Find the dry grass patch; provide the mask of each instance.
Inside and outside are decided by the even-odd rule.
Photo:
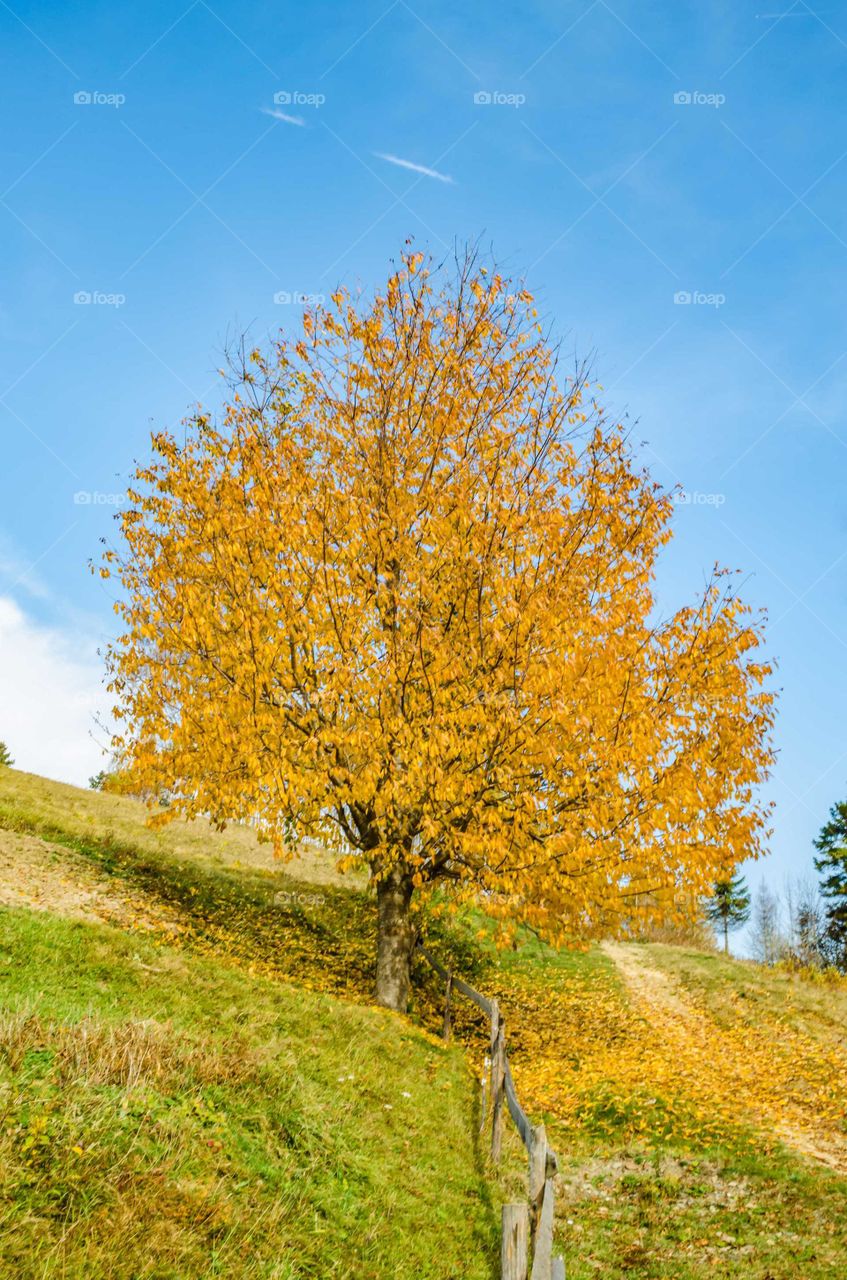
[[[214,831],[207,822],[177,820],[163,828],[151,829],[147,824],[152,811],[140,800],[82,789],[10,768],[0,770],[0,827],[14,827],[16,815],[25,814],[29,822],[57,828],[82,840],[110,838],[114,843],[132,843],[140,852],[185,861],[206,862],[226,867],[278,872],[282,867],[294,878],[318,885],[363,886],[365,875],[353,872],[342,875],[336,871],[333,859],[311,841],[304,841],[291,861],[283,863],[274,858],[270,844],[260,843],[253,828],[235,823],[222,832]]]

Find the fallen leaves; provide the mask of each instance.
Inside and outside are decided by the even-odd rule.
[[[499,971],[497,997],[508,1011],[510,1055],[519,1095],[531,1114],[551,1116],[564,1131],[581,1129],[622,1139],[677,1140],[694,1147],[751,1136],[759,1147],[773,1145],[777,1138],[835,1166],[847,1167],[845,1075],[847,1071],[847,1052],[757,1012],[754,1017],[741,1012],[734,1021],[718,1024],[704,1006],[638,957],[637,947],[614,947],[613,955],[623,968],[627,987],[622,989],[612,972],[573,968],[564,973],[552,966],[540,975]]]

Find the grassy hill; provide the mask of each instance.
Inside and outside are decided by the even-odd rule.
[[[150,832],[138,802],[83,791],[0,769],[0,944],[0,1079],[5,1117],[0,1136],[0,1275],[31,1277],[408,1277],[496,1277],[499,1206],[522,1176],[515,1146],[496,1180],[477,1145],[477,1074],[485,1044],[479,1017],[468,1004],[457,1009],[458,1045],[447,1049],[429,1033],[440,1025],[439,993],[425,969],[418,972],[412,1017],[405,1020],[372,1008],[374,906],[362,883],[340,878],[312,848],[281,868],[243,827],[217,834],[197,822]],[[842,1224],[847,1181],[847,986],[673,946],[610,945],[580,953],[556,953],[528,936],[506,953],[495,949],[486,917],[473,912],[450,921],[428,920],[434,947],[502,1003],[517,1088],[529,1112],[545,1120],[560,1157],[557,1234],[571,1279],[638,1277],[648,1280],[809,1280],[847,1274],[847,1237]]]
[[[819,1280],[847,1274],[847,1241],[843,1208],[847,1194],[847,1046],[844,1030],[845,987],[681,948],[632,944],[596,949],[582,955],[542,954],[531,949],[505,955],[492,979],[512,1027],[514,1075],[526,1106],[544,1115],[552,1142],[560,1154],[559,1239],[571,1279],[639,1277],[652,1280]]]
[[[0,1002],[0,1275],[11,1278],[272,1277],[283,1280],[305,1277],[491,1277],[500,1215],[475,1144],[477,1097],[461,1048],[449,1048],[402,1018],[331,995],[331,989],[366,988],[367,962],[347,978],[320,970],[341,891],[330,883],[298,881],[267,865],[266,853],[241,830],[221,836],[182,827],[153,836],[135,802],[99,796],[6,770],[0,776]],[[298,935],[258,972],[258,946],[271,935]],[[355,921],[369,905],[344,890]],[[278,977],[298,978],[298,955],[311,990]]]

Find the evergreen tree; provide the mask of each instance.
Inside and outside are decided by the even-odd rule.
[[[750,894],[743,876],[737,871],[731,878],[716,882],[712,896],[705,902],[705,913],[710,923],[717,929],[722,930],[725,953],[729,953],[729,932],[739,927],[748,921],[750,916]]]
[[[814,844],[820,856],[815,859],[815,866],[821,877],[821,892],[826,904],[826,920],[827,936],[833,960],[842,968],[847,967],[847,800],[835,804],[830,811],[830,816]]]
[[[0,767],[11,767],[14,765],[14,761],[11,757],[5,742],[0,741]]]

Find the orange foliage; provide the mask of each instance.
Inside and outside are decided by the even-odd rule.
[[[581,371],[556,381],[556,359],[528,294],[468,256],[451,276],[439,276],[419,254],[409,254],[370,304],[340,292],[304,318],[302,338],[247,355],[220,422],[200,409],[179,436],[155,434],[153,461],[140,467],[122,523],[124,548],[107,552],[103,573],[121,578],[124,633],[108,654],[123,730],[115,746],[153,793],[165,785],[174,798],[169,813],[256,820],[279,848],[306,834],[318,836],[336,853],[367,862],[378,880],[397,867],[418,889],[445,880],[552,934],[626,930],[635,911],[659,915],[694,900],[741,859],[759,852],[767,813],[756,794],[771,762],[772,695],[763,687],[771,668],[757,657],[762,628],[718,571],[700,599],[656,622],[652,584],[659,552],[670,536],[671,498],[635,466],[623,429],[606,419]]]

